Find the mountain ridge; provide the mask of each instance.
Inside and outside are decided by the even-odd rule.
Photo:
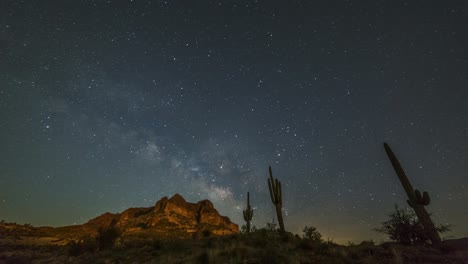
[[[195,203],[187,202],[180,194],[176,194],[169,198],[166,196],[157,201],[154,206],[146,207],[131,207],[119,213],[114,213],[106,212],[80,225],[76,225],[57,227],[52,227],[46,226],[33,228],[34,233],[43,236],[52,236],[67,240],[78,239],[85,237],[93,237],[97,235],[99,229],[112,227],[118,229],[122,237],[139,238],[147,238],[151,237],[164,238],[198,238],[209,235],[221,236],[239,233],[239,226],[231,221],[228,217],[220,215],[210,200],[202,200]]]

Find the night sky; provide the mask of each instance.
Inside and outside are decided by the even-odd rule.
[[[283,182],[285,229],[299,234],[306,224],[314,226],[325,236],[339,242],[373,239],[380,241],[385,237],[373,231],[396,204],[406,206],[406,196],[383,149],[383,141],[390,144],[416,188],[429,191],[433,201],[429,207],[437,223],[451,223],[453,231],[444,237],[468,237],[468,48],[468,1],[320,1],[122,1],[6,1],[0,7],[0,218],[10,222],[57,226],[80,224],[105,212],[121,212],[127,208],[151,206],[162,197],[179,193],[192,202],[209,198],[221,213],[242,226],[246,192],[250,191],[254,211],[253,224],[262,228],[276,216],[267,190],[268,165],[272,165],[274,176]]]

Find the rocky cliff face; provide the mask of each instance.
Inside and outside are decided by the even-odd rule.
[[[221,216],[209,200],[205,200],[194,203],[187,202],[181,195],[177,194],[170,198],[165,197],[158,201],[153,207],[143,208],[130,208],[119,214],[106,213],[88,222],[81,226],[73,228],[83,230],[87,230],[92,233],[96,232],[101,227],[115,226],[126,236],[146,237],[153,236],[164,238],[168,238],[175,237],[179,238],[198,237],[209,234],[214,235],[226,235],[238,233],[239,229],[238,225],[232,223],[228,217]]]

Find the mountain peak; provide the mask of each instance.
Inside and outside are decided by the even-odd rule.
[[[186,201],[183,197],[183,196],[177,193],[173,195],[169,200],[170,201],[176,203],[186,203]]]
[[[210,200],[206,199],[204,200],[200,200],[202,201],[197,202],[197,206],[198,205],[201,207],[207,208],[214,209],[214,205],[213,204]]]
[[[117,227],[124,237],[129,237],[152,236],[163,238],[185,238],[198,237],[205,231],[209,231],[214,235],[226,235],[238,233],[239,229],[238,225],[232,223],[228,217],[220,215],[210,200],[204,200],[194,203],[188,202],[179,194],[174,194],[171,198],[165,197],[161,198],[154,206],[143,208],[130,208],[120,213],[115,214],[107,213],[90,220],[86,224],[73,227],[74,232],[82,233],[80,235],[91,235],[96,234],[98,229],[113,226]],[[65,228],[64,231],[70,228]]]

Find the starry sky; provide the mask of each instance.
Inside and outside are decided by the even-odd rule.
[[[0,218],[12,222],[57,226],[79,224],[108,211],[121,212],[127,208],[151,206],[162,197],[179,193],[192,202],[209,198],[221,213],[242,226],[246,192],[250,191],[254,213],[253,224],[262,227],[276,217],[267,188],[268,165],[272,165],[274,176],[282,180],[285,224],[289,231],[299,234],[305,225],[315,226],[324,236],[338,242],[385,239],[373,229],[387,218],[395,203],[405,207],[406,196],[385,154],[382,143],[389,142],[415,187],[429,192],[433,201],[428,208],[438,223],[450,223],[453,231],[444,237],[468,237],[468,161],[468,2],[464,1],[210,1],[5,1],[0,7]]]

